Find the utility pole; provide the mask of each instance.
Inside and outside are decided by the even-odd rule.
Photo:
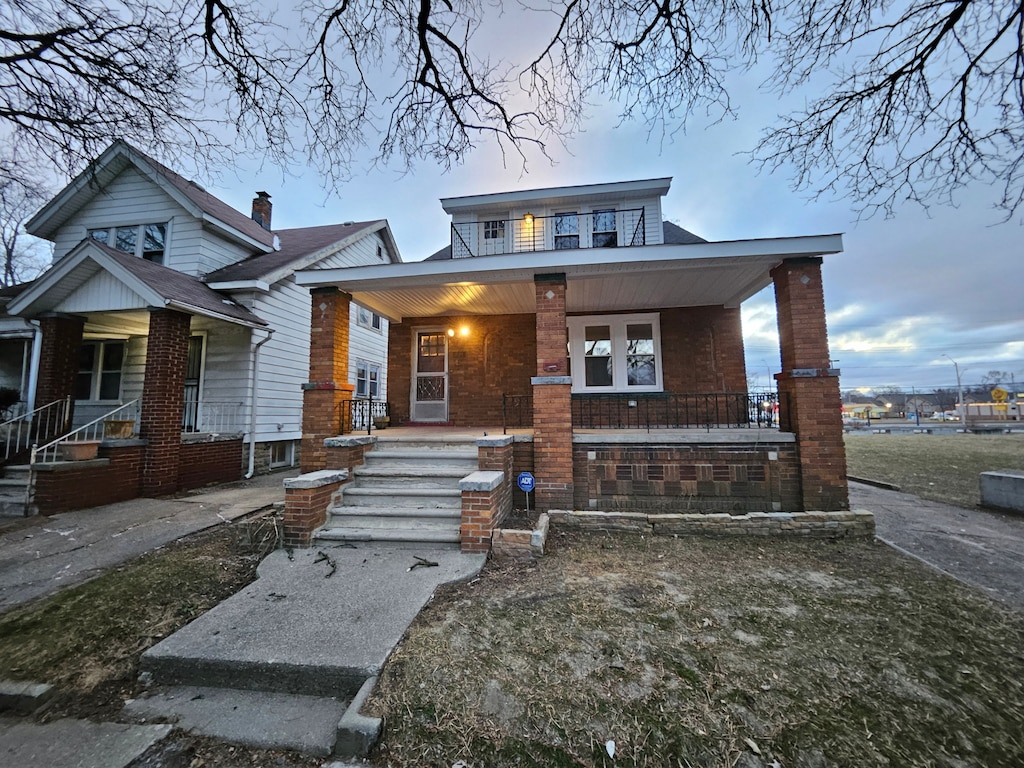
[[[957,382],[957,386],[959,402],[960,417],[963,430],[966,434],[967,431],[966,412],[966,405],[964,398],[961,382],[961,375],[959,370],[958,363],[949,356],[943,353],[942,356],[950,360],[954,365]]]

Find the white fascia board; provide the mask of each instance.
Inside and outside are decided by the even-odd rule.
[[[345,290],[365,290],[410,287],[449,283],[482,282],[493,283],[522,281],[536,274],[555,273],[598,275],[603,272],[646,271],[661,268],[677,268],[690,261],[694,267],[711,266],[717,260],[769,257],[778,259],[826,255],[842,251],[842,236],[826,235],[717,242],[686,245],[662,245],[564,251],[522,252],[503,255],[373,266],[301,271],[296,273],[296,284],[308,287],[337,286]]]
[[[265,281],[271,285],[301,270],[307,269],[325,258],[332,256],[336,254],[365,237],[386,228],[387,224],[386,220],[377,220],[349,235],[344,238],[299,259],[264,276]]]
[[[442,198],[440,202],[445,212],[451,214],[458,211],[476,208],[491,208],[499,206],[511,206],[531,202],[538,202],[560,198],[584,198],[593,196],[610,197],[623,197],[653,195],[664,196],[669,190],[672,177],[655,179],[570,186],[458,197]]]
[[[215,282],[207,283],[208,287],[217,291],[244,291],[253,290],[268,293],[271,291],[271,284],[265,281],[252,279],[254,280],[246,280]]]
[[[250,328],[265,330],[269,327],[267,323],[262,324],[218,313],[208,309],[198,307],[182,302],[164,299],[158,304],[169,308],[179,310],[194,315],[199,315]]]

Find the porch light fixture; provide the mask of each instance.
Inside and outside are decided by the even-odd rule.
[[[459,332],[462,337],[468,337],[470,333],[469,327],[464,325],[465,326],[461,326]]]
[[[534,220],[534,215],[531,213],[526,213],[524,216],[524,222],[528,224],[532,224]]]
[[[456,332],[454,328],[448,328],[447,331],[447,335],[450,337],[454,337]]]

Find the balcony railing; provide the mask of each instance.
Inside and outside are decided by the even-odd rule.
[[[773,391],[763,392],[682,394],[668,393],[630,394],[573,394],[571,401],[572,425],[574,429],[666,429],[699,428],[709,430],[717,428],[778,428],[779,394]],[[502,395],[503,432],[510,428],[533,426],[532,395]]]
[[[244,432],[243,423],[243,403],[236,401],[201,401],[197,402],[186,400],[183,406],[182,419],[182,433],[202,433],[235,434]]]
[[[644,208],[542,216],[527,215],[517,219],[477,221],[452,224],[452,259],[478,256],[537,251],[646,245]]]

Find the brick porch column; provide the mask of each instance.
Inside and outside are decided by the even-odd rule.
[[[173,493],[177,490],[181,446],[182,416],[184,404],[184,385],[187,367],[191,315],[174,310],[157,309],[150,311],[146,362],[140,418],[140,437],[148,441],[143,462],[142,495],[157,496]]]
[[[820,256],[787,260],[770,272],[775,286],[782,369],[777,378],[780,396],[780,429],[796,434],[799,453],[803,511],[832,511],[849,509],[849,503],[838,372],[830,367]]]
[[[571,417],[571,379],[567,374],[567,331],[565,305],[566,281],[564,274],[535,275],[537,363],[537,375],[530,380],[533,386],[533,441],[536,478],[536,502],[538,510],[571,509],[573,504],[572,432]]]
[[[303,385],[303,432],[301,454],[301,471],[305,473],[326,469],[326,452],[324,439],[342,434],[344,425],[340,424],[340,408],[342,401],[351,400],[355,386],[348,383],[349,329],[350,296],[332,287],[311,289],[311,319],[309,381]]]
[[[36,386],[36,400],[32,407],[39,408],[49,403],[71,396],[71,411],[68,415],[68,425],[74,415],[75,401],[75,377],[78,372],[78,351],[82,345],[82,329],[85,325],[85,318],[68,315],[51,315],[39,318],[39,326],[42,331],[42,340],[39,346],[39,382]],[[37,435],[40,440],[58,435]]]

